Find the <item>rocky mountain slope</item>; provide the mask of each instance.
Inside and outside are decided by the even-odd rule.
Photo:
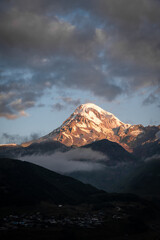
[[[137,147],[143,145],[148,142],[153,142],[159,140],[160,134],[160,126],[149,126],[145,127],[142,125],[132,125],[121,122],[120,120],[111,113],[106,111],[92,103],[86,103],[88,104],[83,104],[79,106],[69,118],[65,121],[63,123],[60,127],[56,129],[47,135],[35,141],[36,143],[47,141],[58,141],[62,143],[67,146],[76,146],[78,147],[89,144],[95,141],[103,139],[107,139],[113,142],[116,142],[126,149],[127,151],[131,152]],[[33,141],[32,142],[23,143],[22,146],[24,147],[28,146],[33,143]]]

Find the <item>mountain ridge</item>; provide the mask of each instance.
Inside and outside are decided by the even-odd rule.
[[[149,126],[145,127],[140,124],[136,125],[126,124],[121,121],[113,114],[104,110],[96,105],[92,103],[86,103],[88,104],[83,104],[76,108],[76,109],[63,123],[60,127],[54,130],[48,134],[36,140],[21,144],[24,147],[28,146],[34,142],[39,143],[45,141],[57,141],[67,146],[73,146],[80,147],[91,143],[98,140],[106,139],[113,142],[117,142],[119,144],[129,152],[133,152],[136,147],[143,145],[147,142],[153,142],[157,140],[160,132],[160,126]]]

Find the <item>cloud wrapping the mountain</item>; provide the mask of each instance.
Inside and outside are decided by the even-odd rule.
[[[90,149],[75,149],[67,152],[57,152],[51,155],[36,155],[21,157],[21,160],[26,161],[42,166],[51,170],[54,171],[61,173],[68,173],[78,171],[90,171],[103,169],[106,167],[105,166],[102,161],[106,161],[109,159],[101,153],[94,151]]]
[[[74,90],[88,91],[99,97],[103,97],[108,101],[112,101],[116,98],[127,95],[131,96],[145,89],[146,93],[144,104],[155,104],[159,102],[160,72],[160,23],[159,19],[160,13],[160,2],[157,0],[137,0],[133,1],[129,0],[93,0],[85,1],[71,0],[67,1],[61,0],[56,0],[22,1],[18,0],[12,1],[6,1],[2,0],[0,4],[0,86],[1,91],[0,104],[1,111],[0,116],[10,119],[14,119],[21,116],[27,116],[26,110],[35,107],[38,100],[44,95],[48,89],[55,87],[60,89],[67,88]],[[57,108],[56,101],[54,107]]]

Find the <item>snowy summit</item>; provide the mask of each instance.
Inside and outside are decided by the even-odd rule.
[[[81,105],[75,110],[74,115],[79,114],[98,124],[102,122],[97,116],[96,117],[95,111],[101,115],[103,117],[101,118],[115,119],[116,121],[115,120],[117,127],[125,123],[122,122],[111,113],[104,110],[98,106],[92,103],[86,103]]]

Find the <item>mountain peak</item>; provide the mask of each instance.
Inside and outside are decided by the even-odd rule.
[[[92,103],[85,103],[78,106],[68,119],[65,120],[61,126],[53,131],[47,135],[37,140],[37,142],[46,141],[58,141],[68,146],[72,146],[73,145],[78,146],[82,146],[91,143],[91,142],[103,139],[107,139],[112,141],[116,141],[117,135],[115,138],[115,133],[120,127],[124,130],[131,126],[122,122],[111,113],[104,110],[100,107]]]
[[[80,107],[79,105],[75,111],[83,111],[81,112],[91,109],[93,109],[99,112],[100,113],[105,112],[102,108],[93,103],[84,103],[86,104],[81,104]]]
[[[93,121],[94,121],[95,124],[99,124],[102,123],[102,119],[106,119],[105,118],[112,120],[114,119],[115,126],[113,127],[118,127],[125,124],[122,122],[116,117],[111,113],[104,110],[100,107],[92,103],[85,103],[87,104],[82,104],[78,107],[77,108],[73,114],[73,116],[78,115],[78,114],[85,117],[90,120]]]
[[[92,103],[85,103],[87,104],[82,104],[76,108],[76,109],[67,120],[65,120],[61,126],[49,134],[45,136],[42,140],[46,139],[59,141],[64,144],[68,146],[72,146],[73,145],[78,146],[82,146],[91,143],[91,142],[103,139],[107,139],[112,141],[116,141],[117,136],[115,136],[115,132],[117,132],[120,127],[124,130],[131,126],[122,122],[111,113],[104,110],[98,106]]]

